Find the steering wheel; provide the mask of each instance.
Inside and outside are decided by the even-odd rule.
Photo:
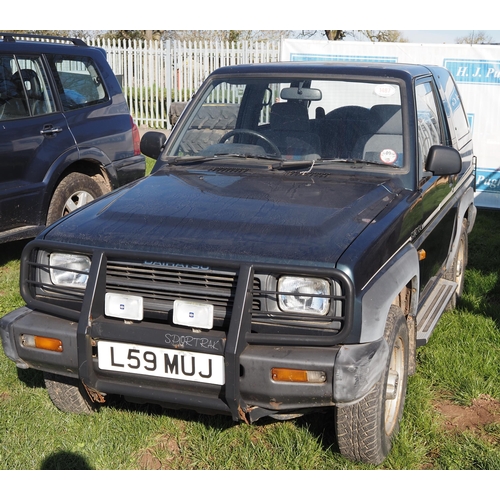
[[[249,129],[235,129],[230,131],[222,136],[218,142],[222,143],[226,142],[229,138],[239,134],[245,134],[252,135],[262,140],[270,146],[273,151],[273,154],[278,157],[281,157],[281,152],[279,149],[272,141],[262,134],[253,130]]]

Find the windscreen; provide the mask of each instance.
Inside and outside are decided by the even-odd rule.
[[[198,156],[235,155],[273,157],[283,160],[361,160],[370,163],[397,168],[404,167],[403,128],[400,87],[396,81],[362,81],[349,79],[249,78],[216,80],[206,88],[203,97],[190,108],[166,154],[170,156]]]

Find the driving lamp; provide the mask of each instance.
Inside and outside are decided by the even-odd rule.
[[[52,253],[49,258],[51,282],[55,285],[78,288],[84,289],[86,286],[90,269],[91,262],[89,257],[83,255],[59,253]]]
[[[321,315],[325,315],[329,312],[330,306],[330,284],[328,280],[320,278],[284,276],[279,279],[278,284],[278,303],[281,310],[286,312]]]

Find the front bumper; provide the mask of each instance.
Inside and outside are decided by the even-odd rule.
[[[191,409],[202,413],[231,415],[234,421],[253,422],[264,416],[299,414],[309,410],[341,404],[350,404],[364,397],[379,378],[385,366],[388,350],[384,339],[369,344],[322,347],[255,345],[246,344],[240,353],[238,343],[220,342],[225,362],[225,385],[218,385],[102,370],[98,366],[96,343],[107,338],[115,339],[118,331],[123,342],[136,342],[139,338],[148,345],[156,344],[163,347],[158,339],[165,339],[165,325],[141,324],[129,325],[113,321],[97,321],[85,328],[75,322],[24,307],[7,314],[0,321],[0,332],[5,353],[20,368],[31,368],[75,378],[80,378],[86,386],[102,394],[119,394],[132,401],[155,403],[165,407]],[[325,381],[320,383],[274,382],[270,373],[273,368],[284,368],[325,372]],[[60,339],[64,347],[62,352],[54,352],[27,346],[25,340],[28,336],[43,336]],[[184,346],[178,344],[178,352],[182,352]]]

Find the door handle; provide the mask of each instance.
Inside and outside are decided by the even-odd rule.
[[[57,133],[62,132],[62,128],[58,127],[55,128],[50,125],[46,126],[44,126],[44,127],[40,132],[40,134],[44,135],[48,135]]]

